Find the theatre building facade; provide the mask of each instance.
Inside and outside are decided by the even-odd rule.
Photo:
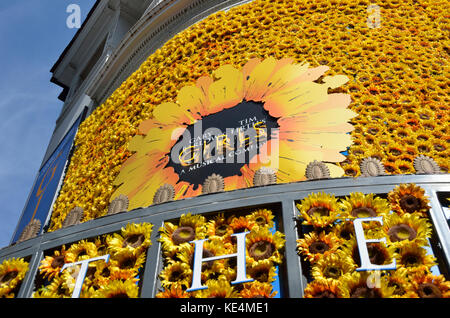
[[[448,1],[253,0],[98,0],[70,43],[52,67],[52,82],[62,88],[59,97],[64,103],[40,167],[9,246],[0,250],[0,297],[33,298],[257,298],[361,297],[396,298],[450,297],[450,225],[448,29],[444,13],[450,10]]]

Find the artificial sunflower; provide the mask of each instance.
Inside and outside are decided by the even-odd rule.
[[[193,296],[196,298],[238,298],[239,294],[235,289],[228,281],[224,279],[219,279],[215,280],[210,278],[205,284],[208,288],[193,292]]]
[[[60,274],[62,275],[57,276],[52,280],[50,284],[46,286],[41,290],[39,292],[36,296],[40,297],[44,297],[46,296],[52,298],[71,298],[72,294],[75,284],[75,279],[69,271],[65,271]]]
[[[137,254],[130,250],[125,249],[111,256],[110,261],[110,265],[109,270],[113,276],[113,274],[126,277],[131,278],[137,275],[144,264],[146,260],[146,253],[144,252]]]
[[[388,282],[384,276],[379,277],[373,286],[367,283],[373,283],[370,276],[374,273],[370,272],[360,272],[356,271],[352,273],[343,276],[340,281],[343,298],[389,298],[393,293],[393,288],[388,286]]]
[[[383,216],[387,215],[390,211],[390,209],[388,201],[380,197],[376,197],[373,193],[368,194],[364,194],[360,192],[352,192],[350,196],[340,201],[340,205],[342,212],[341,218],[362,218]]]
[[[96,244],[92,242],[85,240],[83,240],[73,244],[66,250],[65,261],[67,263],[79,262],[77,261],[85,260],[96,257],[98,256],[98,252]]]
[[[407,269],[403,267],[399,267],[394,271],[388,271],[387,280],[388,278],[388,286],[393,287],[393,291],[392,298],[416,298],[419,296],[414,292],[412,284],[409,278]]]
[[[128,281],[114,280],[107,285],[102,287],[96,291],[92,294],[92,298],[138,298],[139,294],[139,286],[132,281]]]
[[[221,237],[225,239],[229,237],[229,236],[234,233],[230,225],[231,217],[227,218],[225,218],[223,213],[216,215],[212,220],[208,220],[207,227],[207,234],[209,238],[216,236]]]
[[[342,298],[342,292],[340,291],[339,284],[337,280],[317,279],[307,284],[304,290],[304,298]]]
[[[156,294],[156,298],[190,298],[191,296],[189,293],[185,292],[181,286],[177,285],[173,285],[169,288],[164,289],[166,290],[160,292]]]
[[[450,282],[445,280],[444,275],[437,275],[439,276],[424,272],[414,274],[411,280],[414,290],[420,298],[450,298]]]
[[[337,253],[328,254],[324,256],[312,265],[311,273],[312,277],[316,280],[339,280],[344,274],[350,273],[354,271],[356,267],[350,258],[344,253],[340,252],[335,252]]]
[[[428,216],[429,204],[429,200],[425,193],[424,189],[412,183],[409,184],[401,184],[397,186],[391,191],[388,194],[388,198],[391,205],[392,210],[401,215],[405,213],[412,213],[416,212],[421,214],[423,216]]]
[[[397,267],[407,269],[411,273],[418,272],[429,271],[432,266],[436,265],[436,258],[428,253],[427,249],[413,242],[409,242],[402,245],[394,254],[397,260]]]
[[[116,233],[106,238],[106,241],[108,248],[113,254],[121,251],[124,249],[129,249],[134,252],[137,253],[144,251],[151,245],[151,240],[150,238],[152,230],[153,225],[149,223],[138,224],[131,223],[126,225],[126,227],[121,229],[121,234]]]
[[[389,243],[396,246],[400,246],[408,242],[414,242],[419,245],[427,245],[428,243],[427,239],[431,237],[431,225],[427,218],[422,218],[418,212],[412,214],[406,213],[399,215],[394,213],[385,218],[383,225],[381,228]]]
[[[327,234],[323,231],[319,233],[314,231],[304,235],[304,238],[297,240],[297,249],[300,254],[305,256],[305,260],[307,259],[310,263],[314,263],[323,257],[331,253],[336,252],[340,245],[341,241],[333,232]]]
[[[268,262],[258,262],[255,266],[250,266],[247,268],[247,272],[248,276],[257,281],[264,283],[271,283],[275,280],[277,275],[276,270],[276,268],[272,263]]]
[[[29,267],[29,263],[22,258],[11,258],[13,259],[8,259],[3,262],[0,266],[0,288],[8,288],[14,290],[21,283],[25,276],[27,272]]]
[[[251,283],[245,283],[243,288],[240,292],[240,296],[243,298],[273,298],[277,295],[277,291],[273,291],[273,286],[270,284],[257,281],[255,281]]]
[[[173,286],[180,286],[188,288],[190,286],[192,275],[192,271],[191,267],[187,264],[183,262],[174,262],[169,264],[163,268],[159,275],[161,281],[161,285],[165,288],[170,288]]]
[[[331,232],[333,232],[337,237],[343,241],[348,240],[355,236],[355,231],[353,223],[351,220],[340,220],[332,227]]]
[[[45,258],[41,261],[41,265],[39,266],[40,274],[44,274],[43,275],[44,278],[48,278],[49,280],[53,279],[56,275],[58,275],[61,270],[62,267],[65,263],[65,256],[66,252],[64,244],[59,251],[59,249],[54,250],[52,255],[45,256]]]
[[[5,287],[0,287],[0,298],[15,298],[15,293],[14,295],[13,289],[7,286],[3,286]]]
[[[259,209],[246,216],[251,222],[255,223],[259,226],[266,226],[271,229],[274,225],[274,216],[270,210],[266,209]]]
[[[311,161],[317,160],[326,162],[332,176],[342,176],[345,171],[333,164],[346,159],[340,152],[345,150],[351,143],[351,138],[348,134],[354,127],[346,122],[357,115],[347,108],[351,102],[349,94],[328,94],[328,88],[336,88],[346,83],[349,79],[344,75],[324,76],[320,83],[315,81],[330,69],[324,65],[310,69],[308,63],[293,64],[293,59],[287,58],[279,60],[271,57],[262,60],[256,58],[249,60],[240,70],[230,65],[223,65],[214,72],[215,80],[208,76],[199,77],[194,85],[184,87],[179,91],[175,102],[166,102],[153,109],[153,118],[141,122],[138,135],[134,136],[127,149],[134,153],[122,166],[119,174],[113,182],[118,187],[111,197],[111,201],[120,194],[126,194],[130,201],[129,209],[149,206],[156,191],[161,184],[171,184],[175,190],[175,200],[202,194],[202,184],[183,180],[182,172],[172,162],[171,153],[179,138],[197,122],[224,111],[236,111],[238,116],[240,107],[253,107],[259,112],[265,111],[273,118],[274,126],[279,130],[278,149],[277,153],[266,152],[257,154],[249,163],[243,163],[236,173],[224,177],[225,190],[233,190],[251,185],[255,172],[262,167],[267,158],[277,157],[278,161],[277,179],[282,183],[307,179],[301,173]],[[186,166],[198,163],[199,151],[192,151],[187,158],[181,162]],[[272,139],[266,140],[267,149],[272,149]],[[179,157],[183,159],[184,152],[180,152]]]
[[[180,245],[195,240],[205,238],[207,232],[205,216],[197,215],[193,215],[189,214],[183,214],[179,220],[178,225],[174,224],[171,222],[165,222],[163,227],[159,228],[160,234],[160,238],[159,240],[162,244],[163,251],[168,258],[172,257],[180,250]]]
[[[222,241],[218,237],[213,237],[204,242],[203,247],[203,258],[206,258],[223,255],[230,254]],[[226,259],[220,259],[214,261],[202,262],[202,277],[207,277],[210,275],[218,275],[225,269]],[[187,264],[192,268],[193,266],[194,250],[194,246],[190,244],[184,244],[180,249],[180,250],[177,254],[177,259]]]
[[[233,217],[230,223],[230,226],[233,231],[233,234],[242,233],[242,232],[251,231],[252,229],[256,224],[253,222],[248,218],[244,216],[238,216],[240,217],[235,216],[237,217]]]
[[[284,235],[278,231],[272,234],[267,227],[255,227],[246,237],[247,254],[246,252],[247,264],[250,266],[256,265],[260,261],[269,261],[275,263],[281,263],[282,259],[281,249],[284,247],[285,242]]]
[[[367,243],[366,245],[370,262],[371,264],[376,265],[382,265],[389,264],[392,262],[394,255],[395,247],[388,245],[386,245],[382,242],[375,243]],[[348,255],[357,268],[361,266],[361,261],[357,241],[354,237],[344,243],[342,246],[342,250],[344,254]]]
[[[334,223],[338,219],[339,213],[339,209],[338,202],[334,195],[330,194],[322,193],[312,193],[306,197],[307,198],[302,199],[300,203],[296,205],[304,221],[303,222],[304,225],[311,225],[317,228],[323,228],[328,226]]]

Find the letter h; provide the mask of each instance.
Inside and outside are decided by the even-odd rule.
[[[249,282],[253,281],[253,279],[247,279],[246,274],[246,248],[245,237],[250,232],[243,232],[231,235],[237,237],[237,251],[236,253],[217,256],[207,258],[203,258],[203,244],[207,239],[193,241],[189,242],[195,244],[194,256],[193,269],[193,275],[192,284],[191,288],[190,288],[185,291],[189,292],[197,290],[207,289],[207,286],[202,286],[201,281],[201,273],[202,263],[226,258],[237,257],[237,272],[236,279],[230,283],[235,284]]]

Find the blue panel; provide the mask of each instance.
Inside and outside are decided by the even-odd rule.
[[[67,134],[40,171],[25,207],[21,218],[19,222],[12,240],[11,244],[17,241],[26,225],[34,219],[40,220],[41,226],[45,224],[47,217],[51,210],[51,206],[53,202],[62,174],[63,174],[66,162],[70,154],[74,138],[81,120],[81,115]]]

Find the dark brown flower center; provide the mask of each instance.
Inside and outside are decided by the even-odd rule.
[[[223,224],[219,225],[216,229],[215,234],[219,236],[225,236],[223,235],[227,234],[228,230],[229,227],[226,224]]]
[[[336,298],[336,295],[330,291],[326,290],[324,291],[323,291],[315,295],[314,294],[314,298]]]
[[[401,197],[400,202],[399,202],[402,209],[408,213],[412,213],[416,211],[420,210],[421,204],[420,205],[420,200],[416,197],[412,195],[405,195]]]
[[[256,218],[255,221],[259,226],[263,226],[267,224],[267,222],[265,218],[261,216],[260,216]]]
[[[417,266],[421,264],[421,257],[418,255],[414,253],[406,253],[402,256],[401,260],[402,264],[403,264],[409,267]]]
[[[145,237],[143,234],[134,234],[126,237],[123,242],[122,247],[131,246],[129,247],[136,248],[143,244]]]
[[[316,206],[311,208],[307,211],[307,214],[312,217],[318,218],[326,216],[329,216],[330,211],[327,207],[321,206]]]
[[[314,254],[318,254],[318,253],[322,254],[328,250],[329,250],[329,246],[324,242],[320,241],[315,241],[317,242],[313,242],[309,247],[309,251]]]
[[[172,237],[173,242],[177,245],[194,240],[195,238],[195,231],[192,227],[188,226],[184,226],[178,228],[173,232]]]
[[[442,294],[439,288],[435,285],[431,283],[422,283],[424,284],[420,284],[418,289],[418,293],[421,298],[442,298]]]
[[[53,268],[57,268],[63,266],[65,262],[64,261],[64,256],[61,255],[59,256],[54,257],[54,258],[51,263],[51,267]]]
[[[254,258],[256,261],[269,258],[273,253],[275,249],[275,248],[272,243],[265,241],[260,241],[253,243],[250,248],[249,251],[250,256]]]
[[[352,216],[359,218],[369,217],[373,217],[377,216],[377,215],[376,211],[369,207],[357,207],[359,208],[354,208],[351,213]]]
[[[378,290],[379,289],[371,288],[370,288],[366,286],[358,286],[352,290],[350,297],[353,298],[381,298],[381,296]]]
[[[0,276],[0,283],[5,284],[9,284],[13,279],[17,277],[18,273],[18,271],[10,271]]]
[[[412,240],[416,237],[417,233],[414,229],[409,226],[405,224],[399,224],[392,227],[388,230],[388,234],[392,242],[396,242],[408,239],[408,240]]]

